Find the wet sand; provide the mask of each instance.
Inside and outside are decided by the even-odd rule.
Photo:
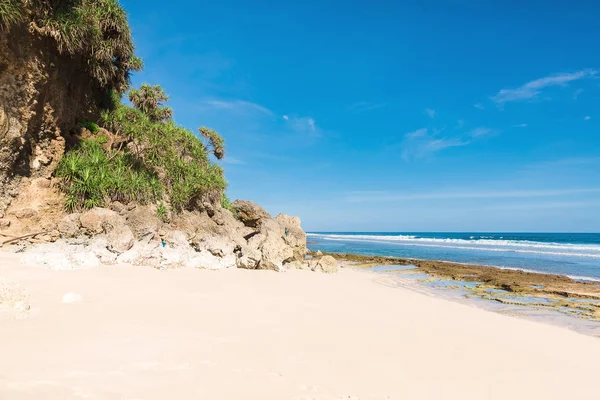
[[[54,271],[20,265],[17,255],[0,252],[0,278],[18,283],[29,295],[30,308],[21,319],[0,319],[0,398],[5,399],[356,399],[598,399],[596,360],[600,359],[600,340],[567,330],[502,315],[391,286],[386,275],[343,269],[337,274],[321,274],[308,271],[275,272],[235,270],[211,271],[184,269],[160,271],[145,267],[111,266],[75,271]]]

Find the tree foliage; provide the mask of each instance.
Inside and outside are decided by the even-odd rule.
[[[140,89],[133,89],[129,91],[128,96],[129,99],[134,106],[141,111],[153,122],[159,122],[169,120],[172,116],[172,112],[171,108],[162,105],[170,98],[159,85],[152,86],[147,84],[142,84]]]
[[[59,53],[71,58],[74,63],[79,63],[100,88],[124,93],[129,83],[130,72],[142,69],[142,61],[134,55],[134,48],[126,13],[116,0],[0,0],[0,30],[6,31],[20,26],[34,34],[51,39]]]

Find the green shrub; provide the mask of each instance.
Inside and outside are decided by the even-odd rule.
[[[161,199],[163,194],[163,188],[156,174],[137,162],[131,155],[125,152],[112,151],[107,153],[96,139],[86,139],[77,148],[68,152],[63,158],[56,171],[57,176],[63,178],[62,186],[67,195],[66,207],[70,210],[86,209],[104,205],[108,200],[125,202],[136,201],[143,204]]]
[[[79,126],[88,130],[94,134],[96,134],[98,133],[100,128],[99,127],[96,123],[89,121],[79,122]]]
[[[167,222],[168,216],[168,211],[164,203],[160,203],[158,207],[157,206],[156,214],[163,222]]]
[[[102,127],[124,138],[129,144],[122,150],[105,151],[101,146],[107,138],[101,136],[83,141],[79,147],[68,152],[60,164],[56,174],[64,179],[64,188],[68,197],[68,208],[73,209],[86,208],[101,205],[108,200],[147,202],[158,200],[168,201],[173,211],[178,212],[187,208],[193,208],[204,195],[222,194],[227,186],[222,168],[209,160],[207,147],[190,131],[177,125],[169,118],[157,118],[166,107],[161,104],[167,97],[160,87],[146,85],[146,89],[134,91],[130,96],[139,109],[121,104],[115,109],[102,111],[99,123]]]
[[[220,167],[209,160],[207,147],[190,131],[175,124],[170,118],[170,109],[161,105],[168,98],[160,87],[146,85],[141,89],[132,91],[129,95],[131,102],[139,108],[122,105],[113,111],[104,111],[99,122],[107,129],[118,135],[124,136],[132,142],[131,153],[133,157],[148,168],[160,172],[161,180],[173,210],[177,212],[193,205],[194,200],[209,192],[223,192],[226,186],[223,171]]]
[[[233,214],[236,219],[238,218],[238,214],[236,209],[233,207],[232,203],[228,197],[225,192],[222,193],[221,202],[221,206],[225,209],[229,210]]]
[[[6,31],[10,29],[14,26],[24,21],[24,11],[22,7],[22,0],[0,0],[0,31]]]

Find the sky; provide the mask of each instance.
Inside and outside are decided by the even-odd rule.
[[[600,232],[600,31],[600,3],[592,1],[376,1],[193,1],[121,0],[129,16],[138,55],[144,60],[144,71],[133,76],[133,84],[160,84],[170,96],[176,122],[190,129],[207,126],[220,132],[226,141],[227,155],[222,162],[229,184],[228,197],[253,200],[273,214],[299,215],[306,231],[405,231]]]

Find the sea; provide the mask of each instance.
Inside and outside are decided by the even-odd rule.
[[[527,271],[549,273],[563,275],[579,280],[592,281],[600,281],[600,233],[526,233],[426,232],[312,232],[308,234],[309,250],[379,256],[390,256],[428,260],[439,260],[516,269]]]

